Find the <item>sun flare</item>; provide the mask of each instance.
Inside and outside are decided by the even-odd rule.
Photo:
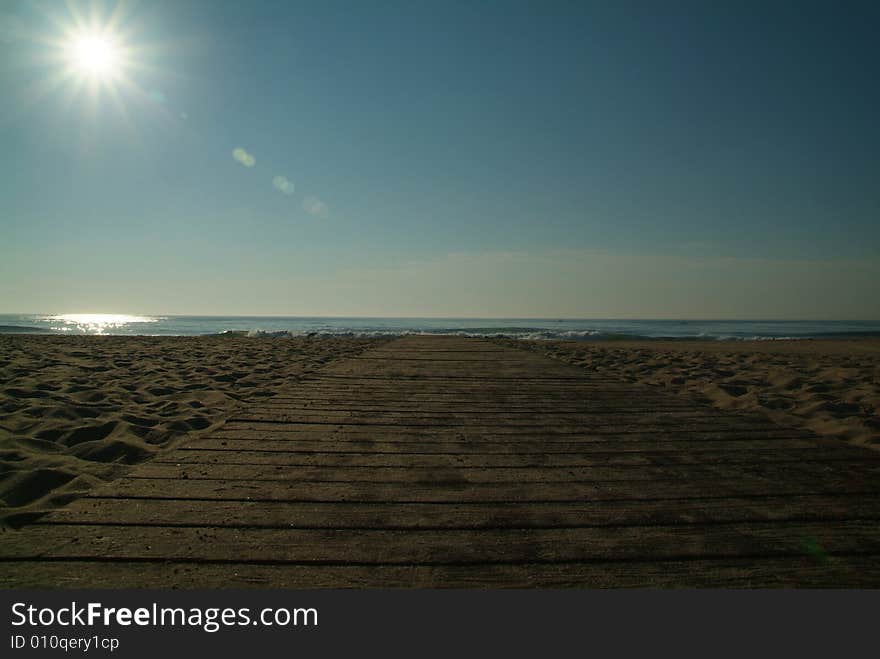
[[[35,30],[28,40],[33,47],[31,60],[38,75],[23,89],[21,104],[26,105],[54,97],[65,110],[76,104],[76,116],[91,123],[112,113],[123,122],[130,135],[136,137],[137,130],[132,112],[135,107],[147,107],[166,117],[179,116],[170,112],[161,89],[156,88],[166,73],[156,63],[164,48],[145,39],[148,35],[134,2],[127,0],[71,0],[37,9],[44,17],[45,31]]]
[[[79,75],[96,80],[111,80],[121,75],[123,63],[123,51],[116,39],[111,35],[98,32],[88,32],[72,35],[66,49],[66,53],[69,66]]]

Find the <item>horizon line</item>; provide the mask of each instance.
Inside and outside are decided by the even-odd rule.
[[[129,312],[72,312],[58,313],[36,312],[5,312],[0,312],[0,316],[48,316],[79,315],[119,315],[151,317],[204,318],[302,318],[353,319],[424,320],[535,320],[559,322],[576,321],[666,321],[691,322],[880,322],[880,318],[857,318],[779,317],[685,317],[671,316],[665,317],[615,316],[500,316],[431,315],[427,316],[409,315],[368,315],[354,314],[350,315],[338,314],[319,315],[309,314],[281,314],[267,313],[245,314],[192,313],[186,314],[175,313]]]

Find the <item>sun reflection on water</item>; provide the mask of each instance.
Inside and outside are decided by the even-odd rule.
[[[154,317],[120,314],[61,314],[48,317],[49,320],[62,324],[51,329],[69,332],[76,332],[90,334],[96,334],[115,333],[137,323],[151,323],[156,322],[160,319]]]

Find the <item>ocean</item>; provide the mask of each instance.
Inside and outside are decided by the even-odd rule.
[[[880,321],[659,320],[415,318],[219,316],[135,315],[109,314],[20,314],[16,315],[0,315],[0,333],[19,333],[188,336],[230,333],[266,337],[316,335],[388,336],[410,334],[423,334],[576,340],[651,339],[758,340],[880,336]]]

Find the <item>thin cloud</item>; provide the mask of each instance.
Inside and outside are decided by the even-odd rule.
[[[250,168],[254,166],[256,162],[255,157],[244,149],[240,147],[233,149],[232,155],[234,159],[244,166]]]
[[[329,210],[326,204],[316,197],[306,197],[302,205],[303,209],[312,216],[323,218],[329,214]]]
[[[285,195],[290,195],[294,193],[295,185],[284,176],[275,176],[272,181],[273,187]]]

